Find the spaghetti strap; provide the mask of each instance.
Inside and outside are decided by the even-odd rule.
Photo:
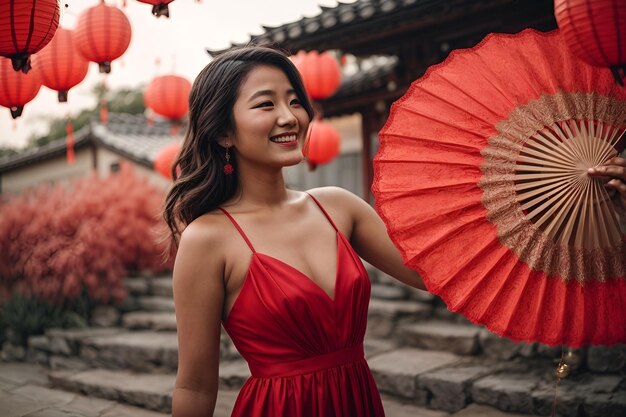
[[[307,192],[306,192],[313,200],[321,210],[324,214],[335,230],[335,231],[339,232],[339,231],[335,224],[330,216],[320,203],[314,196]]]
[[[253,253],[257,253],[256,252],[253,246],[248,238],[241,228],[231,215],[224,209],[220,207],[219,209],[226,215],[239,232],[242,237],[245,241]]]

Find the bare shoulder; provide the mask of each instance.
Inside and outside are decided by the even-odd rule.
[[[215,271],[223,270],[224,261],[225,255],[223,246],[224,234],[228,232],[227,226],[222,215],[215,213],[210,213],[199,217],[189,224],[184,230],[181,235],[174,268],[174,279],[197,276],[206,276],[209,271],[211,276],[215,276]]]
[[[362,199],[351,192],[343,188],[335,186],[327,186],[310,189],[306,191],[320,201],[324,207],[342,209],[351,208],[364,202]]]

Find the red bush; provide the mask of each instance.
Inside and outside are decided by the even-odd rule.
[[[156,273],[172,269],[172,259],[163,264],[161,256],[162,247],[158,243],[158,234],[165,227],[159,213],[165,196],[163,191],[149,184],[146,179],[136,176],[130,166],[122,165],[120,172],[104,179],[94,176],[75,182],[68,186],[45,187],[10,199],[0,204],[0,296],[18,290],[27,295],[58,303],[78,297],[84,287],[92,300],[102,303],[117,303],[125,297],[123,278],[129,274],[147,271]]]

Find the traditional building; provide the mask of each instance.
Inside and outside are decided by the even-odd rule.
[[[371,160],[377,149],[377,133],[386,121],[391,104],[403,95],[413,81],[423,75],[428,67],[441,62],[455,49],[473,47],[491,32],[516,33],[526,28],[548,31],[556,28],[552,0],[360,0],[350,3],[340,3],[335,7],[323,7],[319,15],[276,27],[265,27],[265,32],[250,39],[251,43],[272,43],[294,53],[300,50],[336,51],[337,55],[355,56],[356,66],[367,71],[358,71],[348,84],[344,82],[336,94],[320,103],[325,118],[357,114],[360,121],[362,149],[362,171],[363,183],[368,185],[362,193],[367,200],[372,179],[372,167]],[[212,55],[219,54],[220,50],[207,50]],[[516,74],[510,74],[513,82]]]

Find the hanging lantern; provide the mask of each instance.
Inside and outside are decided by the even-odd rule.
[[[33,56],[33,65],[40,71],[42,79],[43,85],[53,90],[58,91],[58,102],[66,102],[68,90],[81,82],[85,77],[88,71],[89,62],[76,52],[73,38],[74,32],[70,30],[59,28],[53,40],[41,51]]]
[[[188,111],[188,101],[191,88],[191,83],[186,79],[182,77],[174,75],[166,75],[164,76],[159,76],[153,79],[146,88],[144,95],[144,104],[155,113],[164,117],[172,121],[180,120]]]
[[[177,143],[172,143],[162,148],[157,155],[154,161],[154,169],[167,179],[172,179],[172,169],[174,161],[176,158],[180,149],[180,145]]]
[[[40,50],[50,42],[54,35],[59,23],[60,10],[58,0],[12,0],[0,2],[0,55],[11,59],[14,70],[26,73],[30,70],[30,55]]]
[[[320,120],[316,120],[311,123],[309,138],[305,146],[305,153],[308,161],[313,164],[324,164],[330,162],[339,154],[341,138],[339,134],[331,124]]]
[[[0,95],[0,105],[10,109],[13,120],[21,115],[24,105],[33,99],[37,94],[42,84],[41,77],[37,68],[33,68],[26,74],[19,72],[13,71],[11,60],[4,58],[0,58]]]
[[[305,52],[301,50],[298,54],[292,57],[292,61],[297,68],[303,80],[305,88],[312,99],[316,100],[328,98],[336,92],[341,82],[341,72],[339,64],[335,58],[327,52],[318,53],[317,51]]]
[[[131,26],[127,17],[119,8],[107,5],[101,0],[100,4],[84,11],[78,18],[74,39],[77,50],[85,59],[98,63],[101,73],[111,73],[111,62],[123,55],[129,45],[131,37]]]
[[[557,22],[565,42],[575,54],[585,61],[592,65],[602,67],[610,67],[617,81],[622,85],[626,69],[626,0],[555,0],[554,9]]]
[[[164,16],[169,18],[169,11],[168,4],[175,0],[136,0],[140,2],[153,5],[152,14],[156,17]]]

